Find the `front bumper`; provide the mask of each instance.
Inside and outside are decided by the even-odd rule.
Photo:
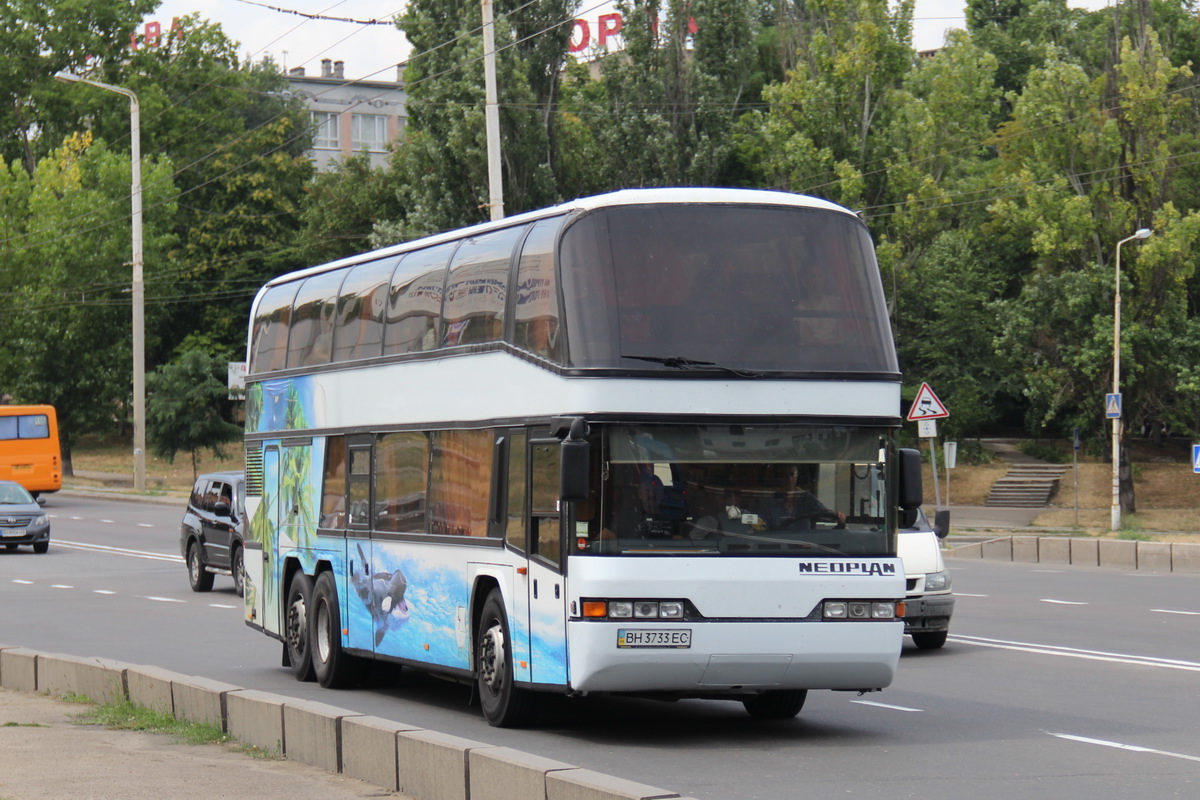
[[[26,545],[50,540],[50,526],[46,524],[41,526],[18,529],[0,526],[0,545]]]
[[[910,596],[905,599],[905,633],[947,631],[956,601],[951,593],[937,595]]]
[[[874,690],[888,686],[894,677],[900,651],[901,629],[900,621],[824,622],[739,622],[735,623],[683,621],[679,623],[593,622],[572,620],[568,622],[569,636],[570,689],[583,692],[667,692],[689,697],[774,689]],[[691,633],[689,648],[627,649],[618,648],[618,631],[623,628],[686,629]]]

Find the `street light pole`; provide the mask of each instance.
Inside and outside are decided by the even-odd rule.
[[[134,466],[134,491],[144,491],[146,487],[145,449],[146,445],[144,310],[142,203],[140,136],[140,108],[136,94],[131,90],[89,79],[65,72],[57,72],[55,78],[60,81],[70,83],[82,83],[129,97],[131,112],[131,216],[132,238],[132,345],[134,440],[133,444]]]
[[[1120,291],[1120,249],[1124,243],[1134,240],[1143,240],[1152,235],[1152,229],[1140,228],[1134,234],[1119,241],[1116,246],[1115,267],[1113,362],[1113,378],[1112,393],[1118,396],[1120,392],[1120,312],[1121,308]],[[1121,415],[1112,417],[1112,475],[1111,530],[1118,533],[1121,523],[1120,488],[1120,437],[1123,424],[1124,407],[1122,402]]]

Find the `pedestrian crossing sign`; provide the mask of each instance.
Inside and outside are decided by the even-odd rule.
[[[1106,411],[1106,418],[1111,419],[1120,419],[1122,416],[1122,395],[1119,393],[1110,393],[1106,395],[1105,407]]]
[[[1193,473],[1200,473],[1200,444],[1192,444],[1192,451]]]

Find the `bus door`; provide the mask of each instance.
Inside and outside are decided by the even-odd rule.
[[[563,543],[563,528],[559,497],[560,483],[560,441],[556,439],[531,441],[528,450],[529,511],[528,516],[528,576],[530,681],[537,684],[566,685],[567,679],[565,554]]]
[[[282,630],[280,618],[278,539],[280,483],[280,456],[278,445],[269,445],[262,450],[262,484],[259,504],[249,522],[251,532],[250,539],[256,546],[245,547],[245,567],[248,577],[244,600],[247,619],[261,625],[266,632],[278,633]]]
[[[348,631],[348,646],[368,651],[377,651],[385,629],[381,624],[386,613],[380,605],[385,599],[376,596],[375,582],[382,571],[379,562],[384,555],[381,548],[376,548],[372,536],[373,436],[348,436],[346,446],[347,465],[345,481],[346,501],[345,525],[347,540],[346,560],[349,567],[348,580],[341,599],[343,625]],[[369,613],[353,613],[361,610]]]

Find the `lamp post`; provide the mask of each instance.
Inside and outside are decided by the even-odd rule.
[[[145,454],[146,441],[144,333],[144,301],[141,167],[140,144],[140,109],[136,94],[128,89],[85,78],[66,72],[59,72],[54,75],[57,80],[68,83],[82,83],[126,96],[130,99],[131,129],[131,216],[132,238],[132,315],[134,450],[134,490],[143,492],[146,487]]]
[[[1153,234],[1150,228],[1140,228],[1134,234],[1119,241],[1116,246],[1115,267],[1114,320],[1113,355],[1113,380],[1112,393],[1119,396],[1120,390],[1120,255],[1121,245],[1132,240],[1144,240]],[[1113,416],[1112,421],[1112,485],[1111,530],[1115,532],[1119,531],[1121,522],[1120,490],[1120,437],[1123,420],[1122,416]],[[1125,412],[1122,406],[1121,415]]]

